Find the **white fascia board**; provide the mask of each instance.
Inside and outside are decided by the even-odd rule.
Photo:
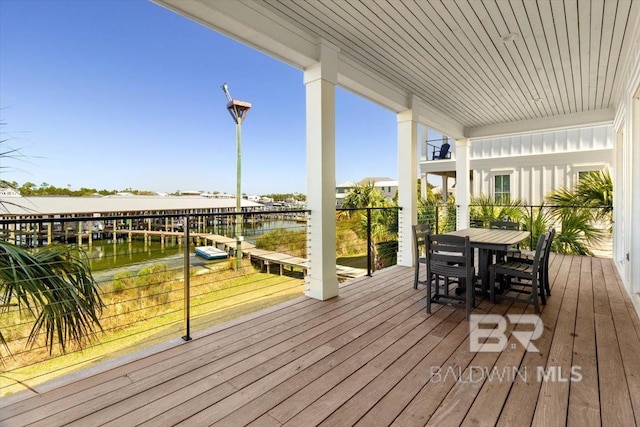
[[[455,159],[443,159],[445,160],[424,161],[420,162],[419,166],[421,174],[428,173],[441,173],[456,172],[456,164]]]
[[[229,1],[163,0],[151,0],[159,5],[173,11],[255,49],[271,56],[299,69],[304,70],[318,61],[318,41],[290,25],[283,25],[281,19],[257,3],[246,3],[239,1]]]
[[[465,133],[468,139],[483,139],[547,131],[576,128],[588,126],[608,125],[614,123],[615,113],[615,109],[610,108],[600,110],[569,114],[530,120],[498,124],[466,129]]]

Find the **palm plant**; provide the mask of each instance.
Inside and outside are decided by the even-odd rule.
[[[561,223],[560,229],[557,233],[553,243],[553,250],[558,253],[588,255],[592,256],[593,254],[589,248],[596,243],[602,238],[602,230],[592,225],[592,217],[590,211],[583,209],[574,209],[570,210],[565,210],[560,219]]]
[[[437,215],[439,212],[438,207],[441,203],[441,199],[436,195],[429,191],[426,198],[420,198],[417,203],[417,211],[418,223],[423,224],[430,224],[433,232],[435,228],[434,225],[438,220]]]
[[[553,204],[551,214],[560,224],[560,229],[554,241],[554,249],[562,253],[592,255],[590,247],[601,240],[605,234],[602,229],[594,224],[598,221],[604,221],[609,224],[608,231],[612,231],[613,189],[611,177],[607,171],[594,171],[582,175],[578,183],[571,188],[563,187],[552,192],[546,199]]]
[[[370,207],[384,207],[386,203],[382,194],[375,187],[372,182],[367,184],[356,184],[350,191],[345,198],[343,205],[346,208],[356,209]]]
[[[553,218],[549,211],[549,209],[545,208],[544,203],[539,207],[531,207],[531,211],[526,211],[522,221],[523,225],[523,231],[530,231],[531,238],[529,242],[523,242],[523,246],[528,247],[532,250],[536,248],[540,235],[548,230],[551,224],[553,224]],[[554,240],[554,246],[556,243],[555,238]]]
[[[104,306],[87,262],[83,262],[83,253],[68,246],[58,245],[51,245],[34,250],[15,245],[0,239],[0,314],[7,316],[9,311],[27,313],[35,319],[26,344],[32,346],[42,337],[51,354],[57,342],[63,353],[71,343],[81,346],[94,337],[97,331],[102,329],[99,319]],[[1,149],[0,154],[0,165],[3,159],[15,159],[19,151],[12,149]],[[0,329],[0,344],[9,351],[7,340]],[[10,204],[16,205],[0,199],[0,208]],[[8,185],[7,181],[1,181],[0,184]],[[4,139],[0,143],[8,141]]]
[[[446,232],[456,229],[456,212],[455,197],[451,195],[447,199],[446,203],[443,203],[441,197],[437,194],[429,192],[426,198],[419,199],[417,205],[417,210],[418,224],[431,224],[431,232]]]
[[[588,209],[595,221],[603,221],[612,224],[613,204],[613,185],[611,177],[608,171],[592,171],[582,175],[576,185],[572,188],[563,187],[551,193],[548,197],[549,202],[561,207],[574,208],[578,207]],[[611,231],[611,225],[608,230]]]
[[[357,216],[358,229],[356,232],[360,238],[367,239],[368,231],[368,222],[366,208],[382,208],[389,207],[389,203],[386,202],[383,195],[374,187],[373,183],[356,184],[352,190],[346,195],[343,205],[346,208],[363,210],[352,211],[348,214],[352,217]],[[386,209],[369,210],[371,229],[371,235],[370,248],[374,258],[377,268],[385,264],[386,254],[380,254],[378,250],[378,245],[382,242],[388,242],[397,238],[397,211],[390,212]]]
[[[99,318],[104,305],[98,292],[98,288],[89,269],[77,253],[71,247],[60,245],[53,245],[33,251],[0,240],[0,307],[4,312],[15,306],[20,312],[25,311],[36,319],[26,344],[33,346],[42,333],[51,354],[56,341],[64,353],[68,344],[72,342],[80,346],[95,335],[96,331],[101,328]],[[8,349],[4,336],[0,331],[0,342]]]
[[[480,195],[471,199],[470,214],[471,223],[480,227],[488,227],[490,222],[508,219],[515,221],[520,221],[525,215],[524,202],[519,199],[509,201],[498,204],[492,197],[484,195]]]

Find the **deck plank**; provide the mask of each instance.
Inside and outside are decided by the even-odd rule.
[[[342,406],[324,421],[322,425],[330,426],[335,425],[351,425],[357,422],[358,425],[390,424],[431,378],[432,367],[440,367],[447,359],[464,341],[469,333],[467,323],[459,323],[433,350],[427,353],[417,353],[421,360],[414,366],[409,366],[397,374],[392,371],[380,376],[357,394],[354,398]],[[494,310],[500,310],[498,306],[491,305],[487,300],[482,300],[474,310],[475,314],[484,313]]]
[[[207,392],[193,400],[189,405],[198,405],[198,411],[215,411],[215,415],[206,422],[214,422],[237,409],[249,400],[253,400],[304,369],[308,368],[310,364],[300,362],[307,352],[314,357],[321,356],[314,360],[318,362],[332,353],[338,348],[357,336],[350,331],[357,328],[374,316],[381,312],[404,307],[400,303],[399,298],[404,300],[404,305],[414,306],[416,301],[415,293],[405,289],[397,298],[389,300],[374,309],[366,310],[360,315],[338,326],[330,329],[285,353],[281,353],[276,349],[271,359],[264,362],[258,361],[250,366],[241,367],[234,378],[227,380],[238,390],[242,389],[241,393],[228,395],[221,399],[217,400]],[[182,421],[184,412],[181,407],[166,412],[168,405],[160,402],[158,408],[166,411],[157,414],[165,423],[168,419],[174,422]],[[181,397],[179,390],[174,398],[168,397],[173,407]],[[304,334],[306,338],[311,338],[313,332]],[[214,409],[207,409],[213,405]]]
[[[600,425],[600,406],[598,390],[597,355],[595,335],[594,302],[593,286],[598,286],[602,283],[601,270],[596,272],[592,269],[599,264],[592,261],[587,269],[587,263],[583,261],[578,301],[572,365],[579,369],[582,377],[580,381],[571,382],[568,412],[567,425],[584,427]]]
[[[389,334],[391,342],[395,341],[394,336],[402,336],[422,323],[426,315],[424,307],[414,303],[386,321],[382,318],[374,318],[360,326],[369,330],[365,331],[354,329],[350,342],[343,344],[335,342],[336,351],[332,354],[308,369],[303,370],[296,375],[275,387],[271,390],[241,407],[215,424],[233,426],[246,424],[260,416],[312,382],[323,376],[333,368],[354,357],[371,344],[380,345],[385,342],[384,336]],[[376,350],[368,349],[371,357],[376,354]]]
[[[622,294],[618,283],[618,279],[613,270],[614,266],[610,263],[603,263],[602,268],[603,271],[602,276],[607,289],[611,306],[611,311],[616,332],[624,370],[636,424],[640,426],[640,339],[637,334],[634,334],[633,318],[638,318],[634,312],[630,314],[626,309],[625,299],[629,300],[627,296]]]
[[[578,279],[580,268],[580,258],[569,257],[567,263],[563,263],[560,271],[557,276],[552,290],[553,294],[542,312],[541,318],[544,322],[545,332],[535,343],[540,352],[526,352],[520,367],[521,371],[530,373],[526,380],[519,377],[514,381],[503,407],[497,426],[529,425],[532,421],[536,407],[541,385],[533,374],[541,367],[546,367],[555,329],[562,312],[567,301],[571,304],[571,298],[565,299],[566,289],[574,286]]]
[[[550,375],[548,380],[540,381],[541,377],[537,378],[541,387],[533,419],[533,425],[565,425],[568,411],[570,382],[568,380],[571,371],[576,324],[576,314],[578,310],[580,287],[591,287],[591,269],[590,258],[581,258],[580,266],[567,283],[564,294],[562,305],[562,310],[559,314],[546,366],[543,367],[542,375]],[[585,305],[590,305],[592,300],[584,301]]]
[[[99,411],[103,409],[119,414],[112,405],[123,401],[124,409],[136,409],[129,407],[137,401],[128,397],[137,395],[141,397],[137,400],[144,402],[150,388],[161,389],[160,393],[176,393],[196,382],[205,383],[208,390],[220,399],[233,392],[232,386],[223,383],[234,376],[244,367],[251,363],[246,360],[259,353],[259,362],[268,360],[270,354],[276,354],[306,341],[310,329],[314,328],[316,318],[321,314],[332,317],[315,330],[316,335],[340,324],[344,321],[379,304],[374,298],[393,291],[394,285],[383,284],[355,300],[344,300],[325,305],[323,310],[315,310],[243,338],[241,333],[238,340],[223,344],[218,341],[145,368],[129,373],[128,377],[134,382],[129,386],[103,395],[98,399],[94,399],[75,405],[60,416],[53,414],[42,420],[43,425],[60,422],[65,423],[89,416],[101,420]],[[395,286],[398,291],[402,291],[400,284]],[[181,393],[181,398],[187,397],[188,393]],[[90,422],[84,419],[82,423]]]
[[[125,399],[129,396],[140,393],[156,383],[162,383],[164,379],[176,378],[179,383],[189,379],[178,378],[181,373],[187,372],[193,367],[205,364],[199,358],[203,357],[223,367],[230,363],[234,353],[236,358],[247,357],[246,348],[253,344],[257,345],[262,342],[264,346],[273,346],[274,342],[266,339],[280,332],[286,337],[304,328],[303,320],[311,321],[323,315],[347,313],[352,306],[366,303],[363,299],[373,299],[378,295],[390,292],[394,285],[388,285],[387,280],[394,278],[393,271],[385,274],[368,283],[348,287],[345,291],[346,296],[342,299],[336,299],[329,304],[321,304],[317,301],[301,310],[288,311],[266,322],[257,324],[252,328],[245,328],[243,324],[237,329],[222,329],[219,333],[211,334],[209,340],[193,340],[185,343],[178,348],[172,348],[157,356],[153,363],[137,364],[133,370],[131,365],[123,367],[125,376],[132,381],[130,386],[114,390],[108,384],[93,386],[103,392],[91,400],[86,392],[69,393],[62,398],[40,406],[40,411],[29,410],[28,417],[16,416],[14,422],[34,422],[36,416],[44,424],[52,425],[56,422],[65,423],[100,410]],[[8,419],[12,417],[11,407],[6,407],[2,412]],[[66,391],[75,389],[72,384]],[[25,405],[16,404],[23,410]],[[123,371],[116,368],[117,373]],[[237,353],[238,349],[244,352]]]
[[[502,352],[495,366],[500,373],[510,374],[506,380],[490,381],[486,381],[466,415],[461,425],[466,426],[493,426],[499,417],[515,377],[521,375],[530,375],[530,372],[522,371],[520,366],[525,353],[524,346],[516,345],[515,349],[508,347],[509,351]],[[562,263],[563,256],[552,254],[550,261],[549,279],[553,288],[554,300],[548,299],[547,306],[543,307],[543,311],[555,311],[554,306],[560,304],[560,300],[554,295],[563,295],[566,280],[557,279]],[[513,343],[513,337],[510,337],[509,344]],[[510,329],[514,328],[510,324]]]
[[[626,426],[635,424],[626,377],[623,367],[618,337],[614,324],[606,281],[602,280],[599,285],[594,287],[594,293],[597,297],[597,301],[594,305],[595,327],[598,356],[597,362],[598,368],[600,400],[601,404],[601,426]]]
[[[375,368],[375,375],[366,377],[368,381],[364,382],[360,379],[364,374],[359,370],[345,379],[331,392],[326,391],[321,397],[314,400],[310,405],[290,419],[285,425],[315,425],[321,422],[347,401],[343,397],[347,396],[350,398],[381,374],[389,372],[389,375],[399,375],[396,371],[405,369],[409,366],[414,366],[420,360],[422,355],[427,353],[435,347],[443,338],[441,337],[456,327],[466,315],[462,308],[454,311],[451,315],[443,319],[433,328],[416,328],[412,334],[406,334],[406,338],[391,346],[364,366]],[[347,394],[337,393],[343,388]],[[442,308],[438,313],[450,311]],[[278,420],[283,421],[279,417],[275,416]],[[273,410],[269,414],[274,415]],[[414,351],[409,351],[412,347]]]

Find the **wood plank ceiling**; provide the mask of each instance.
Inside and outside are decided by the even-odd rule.
[[[459,0],[409,0],[397,1],[375,0],[265,0],[258,2],[285,22],[316,38],[322,38],[338,46],[342,55],[414,94],[467,128],[613,108],[617,106],[621,92],[621,71],[640,12],[640,1],[622,0],[523,0]]]

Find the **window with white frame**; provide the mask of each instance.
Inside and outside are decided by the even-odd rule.
[[[494,180],[494,199],[497,204],[508,204],[510,201],[510,175],[495,175]]]
[[[586,177],[589,173],[600,171],[604,169],[604,165],[593,165],[589,166],[582,166],[578,168],[575,168],[574,183],[577,184],[582,179]]]

